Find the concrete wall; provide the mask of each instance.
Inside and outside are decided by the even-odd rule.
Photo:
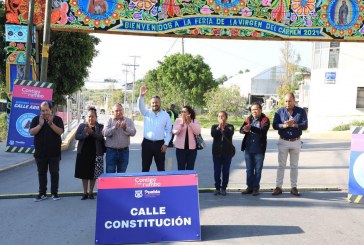
[[[309,111],[308,115],[309,119],[309,130],[313,132],[330,130],[334,127],[343,124],[348,123],[354,120],[364,120],[364,109],[356,109],[357,87],[364,87],[364,80],[363,76],[364,66],[364,44],[356,43],[340,43],[339,67],[335,69],[324,68],[316,69],[312,68],[311,79],[309,86]],[[325,83],[325,72],[336,72],[336,81],[332,84]],[[327,60],[328,56],[325,52],[329,50],[323,50],[321,57]],[[324,64],[325,60],[321,63]],[[315,60],[313,60],[314,65]]]

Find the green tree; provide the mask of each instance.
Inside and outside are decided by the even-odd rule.
[[[226,111],[230,115],[240,116],[244,108],[246,108],[246,99],[240,96],[240,90],[238,86],[233,86],[229,88],[225,88],[213,89],[207,92],[204,97],[208,111],[209,115],[214,116],[212,115],[217,115],[218,112],[222,110]],[[228,99],[228,104],[227,102]]]
[[[144,79],[149,91],[148,94],[148,98],[154,95],[158,95],[162,98],[164,106],[173,102],[180,106],[186,105],[190,105],[194,107],[202,107],[205,103],[203,96],[209,90],[218,86],[218,83],[213,79],[213,75],[209,66],[204,62],[202,57],[198,55],[193,57],[191,54],[175,54],[165,58],[163,61],[159,61],[159,66],[155,69],[148,72]]]
[[[51,35],[50,41],[52,45],[50,51],[48,67],[48,81],[54,83],[53,100],[55,104],[64,104],[64,95],[70,95],[83,87],[85,79],[88,77],[88,68],[91,67],[92,61],[97,54],[96,46],[100,41],[98,38],[86,33],[76,32],[52,32]]]
[[[282,53],[281,61],[281,65],[284,69],[285,71],[280,80],[281,81],[281,85],[278,89],[278,93],[279,101],[278,105],[283,107],[284,103],[284,95],[289,92],[293,92],[298,88],[298,84],[295,80],[295,73],[298,71],[299,67],[299,63],[301,59],[300,55],[296,53],[293,47],[292,46],[291,42],[287,41],[285,41],[281,50],[281,55]]]
[[[220,85],[222,85],[226,80],[227,82],[228,78],[226,75],[224,75],[222,76],[215,81]]]
[[[115,105],[115,103],[119,103],[123,104],[125,94],[124,91],[120,90],[115,90],[112,95],[113,97],[113,101]],[[111,105],[111,101],[109,99],[109,108],[112,108],[113,105]]]

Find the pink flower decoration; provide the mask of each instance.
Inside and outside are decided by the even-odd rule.
[[[262,0],[262,6],[271,6],[272,2],[272,0]]]
[[[245,16],[251,16],[252,15],[252,11],[247,7],[245,7],[241,12],[242,15]]]
[[[213,12],[208,5],[204,5],[200,10],[201,15],[202,14],[209,15]]]
[[[219,36],[221,32],[221,30],[219,29],[213,29],[213,33],[215,36]]]
[[[232,36],[238,36],[239,34],[239,30],[237,29],[231,29],[230,31]]]

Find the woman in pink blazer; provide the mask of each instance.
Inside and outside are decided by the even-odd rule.
[[[196,116],[194,110],[189,106],[183,106],[181,113],[181,118],[177,118],[174,124],[172,132],[176,137],[174,144],[176,151],[176,155],[178,167],[178,170],[193,170],[194,168],[197,153],[195,135],[199,135],[201,133],[200,122],[195,118]]]

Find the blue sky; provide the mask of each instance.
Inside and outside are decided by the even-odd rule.
[[[137,65],[135,75],[136,80],[142,78],[150,70],[158,67],[158,61],[162,61],[164,57],[176,53],[182,53],[182,45],[184,48],[184,52],[194,55],[201,55],[206,63],[210,66],[215,79],[223,75],[230,76],[237,74],[239,70],[243,70],[247,69],[257,72],[262,71],[272,66],[279,65],[280,61],[283,42],[277,41],[236,40],[220,39],[184,39],[184,45],[181,38],[155,37],[103,34],[93,34],[101,39],[101,43],[96,47],[100,54],[94,59],[91,69],[90,67],[89,81],[102,81],[106,78],[119,79],[123,84],[126,79],[125,66],[122,64],[134,64],[134,58],[130,56],[137,56],[136,61]],[[312,42],[302,42],[296,41],[292,43],[295,52],[301,54],[301,60],[300,65],[311,67],[312,53]],[[128,67],[128,82],[133,81],[133,67]]]

